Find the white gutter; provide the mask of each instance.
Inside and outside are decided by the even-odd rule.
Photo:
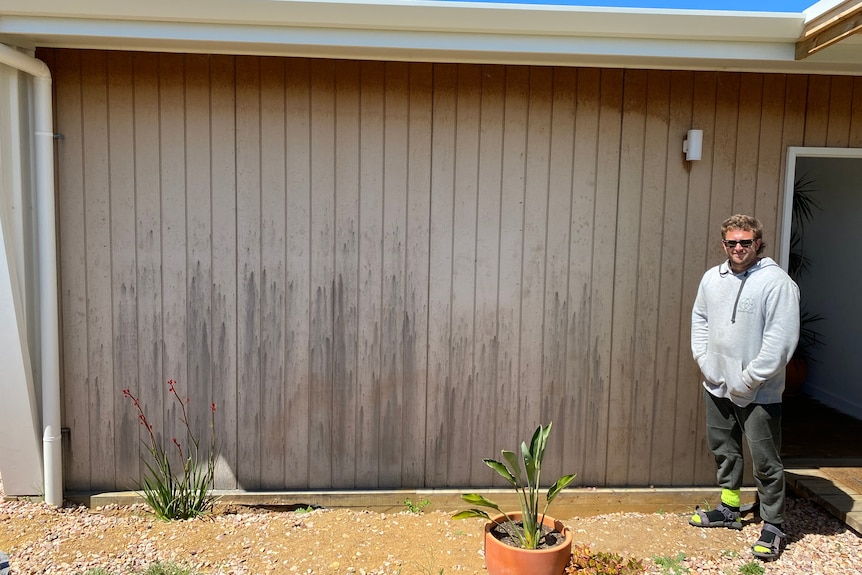
[[[52,97],[52,81],[50,71],[44,62],[22,53],[4,44],[0,44],[0,62],[34,77],[34,125],[35,145],[39,288],[41,324],[41,376],[43,443],[44,493],[45,503],[60,507],[63,501],[60,390],[58,293],[54,174]]]

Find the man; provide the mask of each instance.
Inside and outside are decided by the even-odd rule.
[[[790,277],[769,257],[759,257],[764,248],[761,222],[750,216],[736,215],[725,220],[721,227],[722,245],[728,260],[706,272],[701,280],[692,313],[691,347],[703,375],[707,441],[717,463],[717,481],[722,490],[720,505],[709,511],[697,510],[689,521],[693,526],[742,529],[740,518],[740,490],[743,479],[742,435],[746,437],[751,453],[763,527],[760,537],[752,548],[754,556],[767,561],[780,556],[784,535],[785,479],[780,453],[781,433],[781,404],[786,368],[799,339],[799,289]]]

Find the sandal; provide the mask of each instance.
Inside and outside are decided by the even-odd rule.
[[[752,546],[753,555],[757,558],[769,561],[777,559],[780,556],[783,540],[788,536],[777,527],[768,523],[764,523],[761,533],[760,539]]]
[[[703,511],[698,505],[695,510],[695,514],[688,520],[690,524],[697,527],[723,527],[732,529],[741,530],[743,526],[740,520],[740,513],[730,509],[721,502],[714,510]]]

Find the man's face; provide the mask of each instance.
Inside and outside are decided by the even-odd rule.
[[[756,263],[758,257],[757,252],[760,246],[762,240],[754,238],[754,232],[750,230],[731,229],[727,231],[723,243],[724,249],[729,259],[731,268],[734,272],[739,273],[746,270]],[[749,244],[747,248],[742,243]]]

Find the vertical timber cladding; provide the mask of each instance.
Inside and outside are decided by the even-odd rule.
[[[688,346],[690,305],[701,273],[721,257],[713,238],[721,220],[731,212],[752,211],[765,221],[769,248],[775,249],[784,151],[788,145],[861,145],[862,80],[853,78],[723,73],[348,61],[60,50],[39,51],[54,73],[57,122],[63,348],[65,425],[71,429],[68,489],[125,489],[141,471],[140,427],[121,389],[136,391],[162,440],[183,434],[165,380],[174,378],[188,398],[193,427],[208,439],[209,402],[217,403],[218,488],[265,489],[481,486],[496,481],[480,459],[513,448],[541,422],[555,422],[546,473],[577,472],[581,486],[712,485],[712,466],[704,445],[699,380]],[[680,145],[687,128],[704,129],[704,160],[686,164]]]

